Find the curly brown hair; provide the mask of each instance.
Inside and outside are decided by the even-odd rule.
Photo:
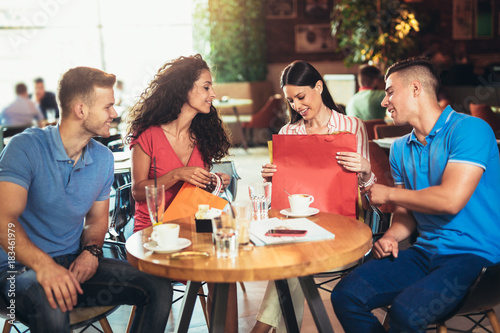
[[[211,71],[207,64],[200,55],[186,57],[182,56],[166,63],[160,68],[152,81],[140,96],[140,100],[133,106],[127,118],[129,125],[126,140],[127,144],[139,137],[147,128],[169,123],[177,119],[183,105],[188,102],[188,94],[193,88],[195,83],[199,78],[203,70]],[[190,126],[191,137],[201,153],[206,165],[211,166],[214,160],[219,161],[228,154],[230,144],[227,127],[222,121],[218,115],[216,108],[212,105],[208,114],[199,113],[194,118]]]

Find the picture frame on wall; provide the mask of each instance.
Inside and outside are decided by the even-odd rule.
[[[266,18],[271,19],[285,19],[296,18],[297,14],[297,0],[266,0]]]
[[[455,40],[463,40],[472,39],[474,35],[473,15],[474,11],[474,0],[453,0],[452,23],[452,38]]]
[[[306,0],[305,7],[305,16],[309,17],[320,18],[328,18],[330,13],[328,3],[329,5],[329,0]]]
[[[336,49],[336,39],[332,36],[330,24],[300,24],[295,26],[295,52],[300,53],[334,52]]]
[[[475,11],[476,17],[475,32],[476,38],[493,38],[493,0],[476,0],[476,6]]]

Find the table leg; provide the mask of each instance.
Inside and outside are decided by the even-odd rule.
[[[230,283],[218,283],[214,285],[213,307],[210,316],[210,333],[216,332],[220,332],[224,333],[225,327],[227,307],[229,289]]]
[[[275,283],[280,303],[281,310],[284,318],[286,327],[288,332],[300,332],[298,326],[293,305],[292,299],[290,293],[287,280],[276,280]]]
[[[247,140],[240,121],[239,118],[239,114],[235,105],[233,108],[233,113],[235,114],[237,127],[239,131],[242,138],[242,143],[245,150],[249,149],[248,148],[248,145]]]
[[[333,329],[322,300],[317,289],[316,285],[312,276],[308,276],[304,277],[300,277],[298,278],[309,307],[319,333],[327,332],[331,332],[333,333]]]
[[[188,332],[190,322],[197,296],[199,290],[202,282],[188,281],[186,287],[182,302],[179,321],[177,323],[176,327],[175,332],[180,333]]]

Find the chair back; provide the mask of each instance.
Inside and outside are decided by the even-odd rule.
[[[10,137],[11,137],[22,132],[26,129],[32,127],[30,126],[0,126],[0,152],[2,151],[5,145],[4,139]]]
[[[93,137],[93,139],[101,143],[106,146],[108,146],[109,143],[118,140],[122,140],[121,134],[113,134],[115,135],[111,135],[108,137]]]
[[[500,131],[500,116],[493,112],[490,106],[486,104],[476,104],[470,103],[469,107],[471,115],[482,119],[488,123],[492,128],[494,132]]]
[[[500,304],[500,264],[495,265],[487,268],[485,267],[469,290],[469,291],[455,314],[457,315],[482,311],[485,311],[493,308]]]
[[[389,158],[386,152],[379,145],[372,141],[369,141],[369,146],[370,162],[372,171],[377,178],[377,183],[380,184],[392,187],[394,186],[394,179],[393,181],[390,165]],[[394,212],[394,205],[390,204],[385,204],[379,207],[380,210],[385,213],[390,213]]]
[[[116,241],[124,242],[126,241],[125,228],[134,217],[135,211],[135,201],[132,195],[131,187],[131,183],[128,183],[117,188],[115,194],[114,207],[111,214],[111,220],[109,230],[110,238]]]
[[[372,140],[375,139],[375,131],[374,129],[375,125],[385,125],[386,123],[384,119],[372,119],[374,120],[369,120],[363,121],[364,124],[367,132],[368,138],[368,140]]]
[[[257,112],[253,114],[250,121],[242,124],[242,128],[269,128],[274,129],[281,125],[280,120],[281,122],[282,115],[284,108],[282,95],[276,94],[269,97],[269,98],[263,107]]]
[[[413,130],[412,126],[408,124],[399,126],[400,125],[396,125],[380,124],[374,126],[375,135],[375,139],[378,139],[386,137],[399,137],[409,133]]]
[[[225,191],[221,192],[219,196],[223,198],[229,202],[233,202],[235,200],[237,192],[237,188],[238,180],[241,179],[237,172],[233,161],[223,161],[219,162],[214,162],[212,166],[211,172],[220,172],[229,175],[231,178],[230,183],[227,187]]]

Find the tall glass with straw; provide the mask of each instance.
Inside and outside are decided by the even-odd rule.
[[[156,163],[156,159],[157,158],[153,157],[154,167],[154,185],[148,185],[145,187],[146,191],[146,197],[148,209],[151,221],[153,226],[159,224],[163,221],[163,216],[165,209],[165,189],[164,185],[157,185]]]

